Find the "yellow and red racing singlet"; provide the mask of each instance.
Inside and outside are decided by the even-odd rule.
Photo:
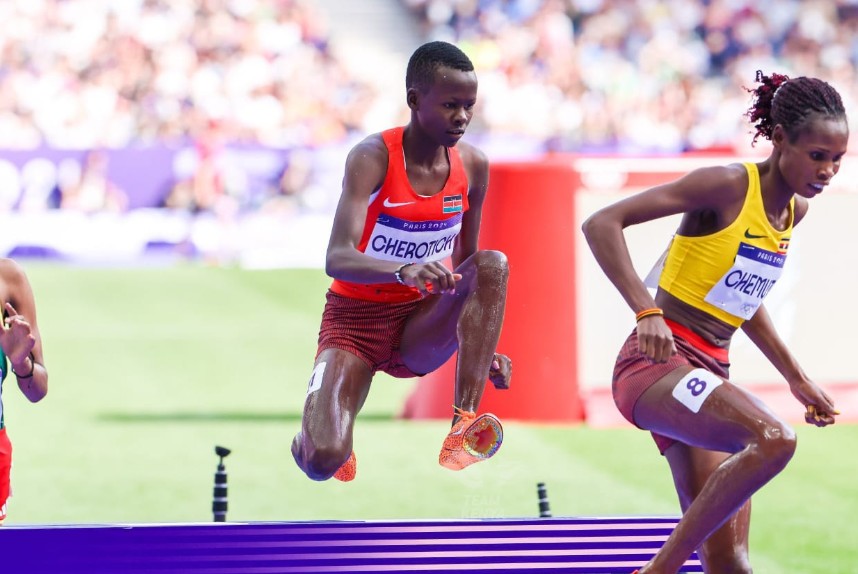
[[[729,226],[715,233],[698,237],[675,235],[671,243],[658,284],[660,288],[688,304],[704,311],[730,325],[738,327],[746,320],[751,318],[781,276],[793,228],[794,212],[794,199],[790,200],[788,224],[784,230],[775,229],[767,219],[763,201],[757,165],[745,162],[749,180],[745,202],[739,215]]]

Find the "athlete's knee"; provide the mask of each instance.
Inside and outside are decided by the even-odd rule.
[[[492,268],[496,268],[505,272],[508,272],[508,259],[504,252],[496,250],[478,250],[475,255],[477,267],[481,268],[485,267]]]
[[[509,273],[509,265],[507,257],[503,252],[495,250],[480,250],[474,255],[475,259],[475,263],[480,279],[485,279],[497,283],[506,283]]]
[[[796,450],[797,444],[797,437],[792,427],[783,421],[777,418],[764,422],[756,431],[756,436],[750,448],[756,451],[766,466],[776,473],[782,470],[792,458]]]
[[[329,479],[347,461],[352,451],[345,443],[322,445],[315,444],[305,438],[304,434],[300,433],[293,439],[292,452],[298,466],[310,479],[320,481]]]
[[[792,427],[783,421],[777,420],[768,426],[764,440],[760,443],[762,449],[768,454],[767,458],[775,464],[779,464],[782,468],[790,461],[796,451],[797,443],[797,439],[796,434]]]
[[[305,459],[304,473],[311,479],[319,481],[326,480],[332,477],[337,471],[348,459],[350,455],[350,450],[342,449],[330,450],[327,449],[323,450],[315,450],[311,456]]]

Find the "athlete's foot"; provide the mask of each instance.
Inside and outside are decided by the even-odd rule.
[[[485,460],[493,456],[501,446],[503,439],[503,431],[501,423],[493,414],[485,414],[477,416],[474,412],[466,411],[453,407],[460,418],[453,427],[445,440],[439,455],[439,465],[452,470],[461,470],[472,464]]]
[[[353,480],[356,475],[356,457],[353,450],[346,462],[337,470],[333,476],[333,478],[343,482],[348,482]]]

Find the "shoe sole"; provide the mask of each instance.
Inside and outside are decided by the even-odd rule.
[[[480,460],[485,460],[492,457],[499,449],[503,441],[503,430],[501,422],[494,415],[488,414],[483,414],[475,418],[473,423],[468,427],[463,436],[463,449],[469,454]],[[488,450],[478,450],[474,447],[481,438],[479,434],[491,428],[496,438]]]

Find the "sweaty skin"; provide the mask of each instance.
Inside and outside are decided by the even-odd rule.
[[[668,373],[642,393],[634,407],[634,424],[676,441],[664,453],[672,472],[683,515],[674,531],[653,559],[639,570],[640,574],[675,574],[696,549],[707,572],[751,572],[747,553],[751,495],[779,473],[791,459],[796,447],[795,431],[749,392],[725,380],[710,393],[696,413],[672,395],[676,387],[694,367],[682,366]],[[701,238],[725,229],[739,216],[748,188],[748,173],[741,164],[698,169],[675,181],[653,188],[599,210],[584,222],[583,230],[596,260],[635,313],[659,306],[665,315],[649,315],[637,323],[638,347],[653,363],[663,363],[676,353],[672,331],[665,322],[665,317],[687,328],[713,345],[727,350],[736,328],[674,297],[660,288],[652,297],[632,265],[623,232],[624,227],[676,214],[683,214],[677,234]],[[757,165],[766,217],[773,228],[785,230],[794,198],[793,227],[806,216],[809,199],[819,194],[838,171],[849,138],[846,118],[812,115],[794,139],[787,136],[784,126],[776,124],[771,135],[772,155]],[[782,375],[805,410],[806,421],[819,427],[833,424],[838,413],[831,398],[808,377],[777,334],[764,304],[740,327]]]
[[[400,269],[401,263],[373,258],[357,249],[366,221],[369,198],[383,183],[388,165],[387,149],[379,133],[368,137],[351,151],[346,162],[342,194],[337,208],[326,260],[326,272],[335,279],[362,284],[391,283],[397,270],[403,283],[418,290],[423,298],[408,319],[401,336],[400,353],[404,364],[415,374],[434,372],[458,350],[453,404],[466,411],[477,411],[487,378],[498,388],[508,388],[511,375],[511,360],[496,351],[504,315],[509,268],[506,256],[502,252],[477,249],[482,209],[488,186],[488,162],[483,152],[461,140],[472,117],[477,91],[476,74],[443,66],[436,70],[431,87],[423,91],[412,87],[406,92],[412,119],[404,129],[402,143],[408,181],[417,195],[429,197],[442,191],[451,169],[447,148],[456,146],[467,174],[469,209],[464,213],[461,230],[454,244],[451,270],[441,261],[410,264]],[[307,396],[301,430],[292,442],[292,453],[299,467],[314,481],[331,477],[352,453],[354,422],[368,395],[374,373],[367,364],[348,351],[328,347],[317,356],[316,365],[325,364],[319,387]]]

